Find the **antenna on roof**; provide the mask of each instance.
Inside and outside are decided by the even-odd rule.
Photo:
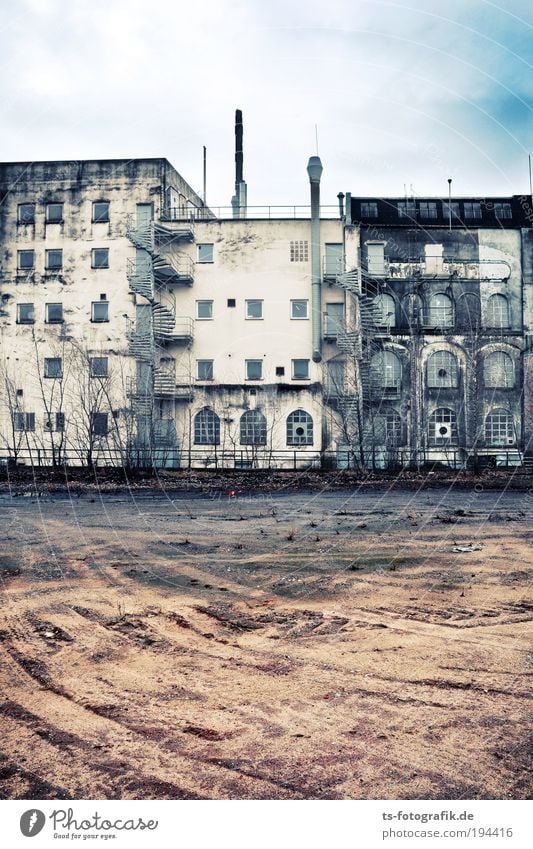
[[[319,154],[318,137],[318,133],[317,124],[315,124],[315,134],[316,152],[317,157]]]
[[[533,192],[532,173],[531,152],[528,156],[529,164],[529,180],[530,194],[532,205],[533,203]]]
[[[449,226],[449,230],[451,233],[452,227],[452,215],[451,196],[452,178],[448,178],[448,184],[449,188],[448,193],[448,206]]]

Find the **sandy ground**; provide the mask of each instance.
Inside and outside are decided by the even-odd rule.
[[[0,638],[1,798],[141,798],[368,799],[525,798],[530,792],[527,753],[528,692],[532,664],[527,642],[531,609],[527,594],[531,563],[533,496],[522,492],[437,492],[305,493],[228,498],[161,494],[0,499],[4,542],[0,554],[3,597]]]

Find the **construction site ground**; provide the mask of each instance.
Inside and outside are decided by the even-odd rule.
[[[1,798],[11,799],[457,799],[526,798],[531,792],[527,734],[532,654],[528,653],[533,495],[529,492],[444,487],[421,491],[385,487],[379,490],[191,494],[165,491],[2,493],[0,499],[2,517],[0,659]]]

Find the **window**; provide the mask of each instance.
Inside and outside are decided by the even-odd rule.
[[[14,431],[18,431],[35,432],[35,413],[31,412],[15,412],[13,416]]]
[[[457,440],[457,428],[456,415],[453,410],[444,408],[439,408],[432,413],[429,420],[429,441],[431,446],[442,446],[456,444]]]
[[[326,308],[324,332],[325,337],[336,338],[344,331],[344,303],[331,303],[326,303]]]
[[[309,258],[308,241],[300,240],[295,241],[290,241],[290,262],[307,262]]]
[[[97,302],[93,302],[91,306],[91,320],[96,323],[103,322],[107,322],[109,319],[109,306],[108,302],[104,301],[99,301]]]
[[[91,357],[90,360],[90,373],[91,377],[108,377],[108,357]]]
[[[101,201],[97,202],[93,202],[92,209],[92,223],[105,223],[109,222],[109,202]]]
[[[277,376],[284,376],[285,372],[285,368],[282,366],[277,366],[275,370],[276,377]]]
[[[292,378],[296,380],[300,380],[309,379],[309,359],[292,359]]]
[[[346,375],[345,362],[341,360],[332,360],[326,363],[326,393],[329,398],[338,398],[343,396],[345,391],[345,379]]]
[[[245,445],[266,445],[267,439],[267,424],[265,416],[259,410],[249,410],[242,415],[240,421],[240,444]]]
[[[63,203],[48,203],[46,207],[46,222],[51,224],[52,223],[63,223]]]
[[[458,369],[456,357],[451,352],[444,350],[439,350],[431,354],[427,362],[427,384],[429,388],[456,388],[458,385]]]
[[[443,215],[447,221],[450,217],[450,211],[452,220],[460,220],[460,206],[458,202],[444,202],[443,205]]]
[[[506,220],[512,219],[512,209],[510,203],[500,202],[496,202],[494,205],[495,215],[498,220]]]
[[[287,419],[287,445],[313,445],[313,419],[306,411],[299,409],[290,414]]]
[[[396,327],[396,306],[394,298],[389,294],[384,293],[374,298],[374,304],[375,310],[374,315],[374,319],[377,326]]]
[[[515,436],[513,418],[511,414],[503,409],[495,409],[488,414],[485,421],[485,440],[488,445],[497,446],[503,446],[510,445],[515,443]]]
[[[47,303],[45,306],[45,319],[46,323],[63,323],[63,310],[62,303]]]
[[[412,200],[398,201],[398,216],[401,218],[416,218],[416,204],[413,198]]]
[[[488,299],[487,306],[487,326],[490,328],[508,328],[510,325],[509,308],[509,304],[506,296],[499,294],[495,294]]]
[[[17,220],[19,224],[33,224],[35,221],[35,204],[31,203],[24,203],[18,205],[18,213]]]
[[[392,448],[398,447],[401,443],[402,431],[402,426],[400,414],[395,410],[391,409],[387,411],[385,419],[385,436],[387,447]]]
[[[95,436],[107,436],[108,432],[108,413],[96,412],[91,413],[91,423],[92,431]]]
[[[263,364],[262,360],[246,360],[245,364],[246,368],[246,380],[262,380],[262,368]]]
[[[34,303],[22,303],[17,305],[17,324],[33,324],[35,320]]]
[[[451,300],[446,294],[441,293],[433,295],[430,299],[426,324],[431,327],[452,327],[454,323],[454,313],[453,304]]]
[[[51,271],[56,271],[62,268],[63,261],[62,250],[58,249],[54,249],[52,250],[46,250],[45,257],[45,264],[46,270]]]
[[[220,444],[220,418],[210,409],[206,407],[198,412],[194,419],[194,443],[205,445],[216,445]]]
[[[246,319],[263,319],[263,300],[246,300]]]
[[[236,299],[232,298],[228,298],[227,301],[227,307],[230,308],[235,308],[236,306]]]
[[[513,388],[515,383],[513,361],[510,355],[502,351],[497,351],[487,355],[484,359],[484,382],[486,387],[497,388]]]
[[[367,270],[369,274],[382,275],[384,274],[384,250],[385,246],[384,243],[366,243],[367,259]]]
[[[196,313],[197,319],[203,320],[212,319],[213,317],[213,300],[202,300],[196,302]]]
[[[360,213],[361,217],[369,218],[378,216],[378,207],[376,202],[361,202],[360,207]]]
[[[197,247],[197,259],[198,263],[212,263],[214,260],[214,244],[199,244]]]
[[[465,202],[463,205],[465,219],[481,219],[481,204],[478,202]]]
[[[308,300],[291,300],[291,319],[308,319]]]
[[[94,269],[98,269],[109,268],[109,248],[96,248],[91,250],[91,267]]]
[[[62,358],[44,358],[44,378],[62,378]]]
[[[65,416],[63,412],[59,412],[50,415],[45,412],[44,417],[43,426],[45,431],[51,432],[54,430],[57,432],[63,432],[65,424]]]
[[[35,264],[35,252],[32,250],[19,250],[18,253],[18,269],[23,271],[32,270]]]
[[[324,264],[324,277],[335,278],[343,271],[345,266],[344,259],[343,243],[325,243]]]
[[[213,380],[214,370],[213,366],[215,362],[212,360],[203,359],[201,360],[197,360],[197,380]]]
[[[419,201],[419,210],[420,218],[425,220],[430,219],[437,219],[438,215],[436,202]]]
[[[400,359],[391,351],[383,351],[373,356],[370,363],[371,381],[373,387],[380,390],[385,394],[392,395],[398,394],[400,390],[402,373]]]

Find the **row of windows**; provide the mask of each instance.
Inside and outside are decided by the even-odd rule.
[[[245,318],[252,320],[264,319],[263,310],[264,301],[261,299],[245,299]],[[290,315],[291,319],[309,319],[309,303],[307,299],[296,299],[290,301]],[[209,320],[214,318],[213,300],[200,300],[196,302],[196,318],[202,320]],[[228,299],[228,307],[236,307],[236,299]]]
[[[480,220],[482,216],[482,203],[477,201],[458,203],[460,202],[445,202],[431,201],[416,201],[412,198],[397,202],[397,212],[399,218],[414,218],[418,217],[423,220],[438,220],[441,216],[447,219],[451,216],[455,220]],[[493,209],[495,216],[498,220],[512,220],[512,208],[509,202],[496,202],[487,207]],[[378,218],[378,203],[371,201],[361,201],[360,206],[360,214],[362,218]]]
[[[486,445],[495,447],[513,445],[516,440],[515,428],[512,414],[504,409],[498,408],[493,410],[486,416],[484,426],[484,437]],[[429,418],[428,427],[429,442],[433,447],[444,446],[451,446],[458,443],[458,436],[457,421],[455,411],[447,408],[439,408],[433,412]],[[391,409],[386,412],[384,419],[384,436],[386,445],[390,448],[399,447],[403,442],[402,433],[403,429],[401,415],[395,410]]]
[[[22,412],[18,411],[13,414],[13,426],[15,431],[22,432],[35,432],[35,412]],[[65,415],[62,411],[51,414],[44,413],[43,430],[50,432],[64,432],[66,422]],[[108,413],[92,412],[90,419],[90,423],[92,434],[96,436],[106,436],[108,433]]]
[[[61,202],[50,202],[45,205],[45,221],[49,224],[61,224],[64,220],[64,204]],[[22,203],[18,205],[17,216],[17,222],[20,224],[35,224],[36,203],[29,203]],[[92,203],[92,223],[105,223],[109,222],[109,210],[110,204],[106,201],[97,201]]]
[[[45,270],[55,272],[60,271],[63,267],[63,249],[50,249],[45,251]],[[29,272],[35,269],[35,250],[19,250],[17,253],[17,267],[19,271]],[[95,248],[91,250],[91,267],[94,269],[100,269],[109,268],[109,248]]]
[[[427,359],[427,387],[432,388],[457,388],[459,384],[459,369],[457,359],[452,352],[445,350],[439,350],[432,353]],[[513,388],[515,384],[515,377],[514,364],[512,357],[504,351],[496,351],[483,356],[483,377],[485,386],[489,388]],[[400,360],[394,352],[386,351],[375,354],[371,361],[371,374],[373,384],[386,389],[399,391],[402,378],[402,368]]]
[[[413,318],[419,318],[425,325],[446,328],[455,325],[455,312],[453,300],[444,293],[438,293],[431,296],[425,305],[419,295],[408,295],[401,306],[402,319],[408,322]],[[486,326],[490,328],[510,328],[510,311],[507,296],[500,294],[494,294],[487,299],[486,320]],[[384,293],[377,296],[374,300],[375,311],[374,320],[377,325],[393,328],[397,326],[397,319],[396,302],[392,295]],[[479,300],[476,295],[469,295],[465,308],[473,326],[477,323]]]
[[[308,380],[310,376],[310,363],[309,359],[291,359],[291,375],[293,380]],[[200,359],[196,361],[196,378],[201,381],[210,381],[214,380],[214,360],[210,359]],[[259,381],[263,379],[263,360],[255,359],[245,360],[245,379],[249,381]],[[284,376],[285,370],[283,366],[278,366],[276,369],[276,377]]]
[[[63,359],[60,357],[44,357],[44,377],[47,378],[61,379],[63,376]],[[109,364],[108,357],[99,356],[101,357],[91,357],[89,360],[89,373],[91,377],[107,377],[109,373]]]
[[[240,421],[240,445],[267,445],[267,419],[259,410],[249,410],[242,414]],[[194,443],[202,445],[220,445],[220,418],[211,408],[205,407],[198,412],[194,418]],[[301,409],[293,411],[286,419],[286,437],[287,445],[313,445],[313,420],[310,414]]]
[[[91,302],[91,321],[95,323],[100,323],[109,321],[109,304],[106,299],[106,295],[102,294],[99,301]],[[64,322],[63,303],[45,303],[45,322],[51,324],[60,324]],[[34,324],[36,320],[34,303],[19,303],[17,306],[17,324]]]

